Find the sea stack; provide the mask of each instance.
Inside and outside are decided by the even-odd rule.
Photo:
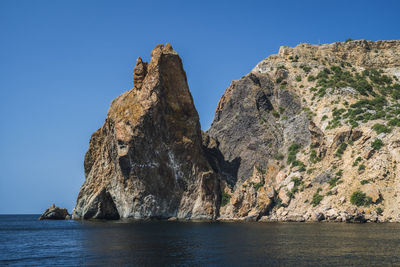
[[[69,220],[70,218],[70,216],[67,209],[59,208],[53,204],[49,207],[51,208],[46,209],[44,213],[39,217],[39,220]]]
[[[219,202],[219,181],[206,158],[202,146],[202,138],[199,117],[193,103],[180,57],[170,44],[157,45],[151,53],[151,60],[149,65],[138,58],[134,71],[134,88],[124,93],[112,101],[104,125],[91,136],[88,152],[85,157],[84,166],[86,179],[79,193],[76,206],[73,212],[73,219],[113,219],[128,218],[139,219],[175,217],[179,219],[215,219],[218,214]]]

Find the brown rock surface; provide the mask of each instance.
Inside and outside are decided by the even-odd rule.
[[[379,200],[380,200],[380,192],[378,188],[375,184],[365,184],[364,186],[363,184],[362,191],[369,197],[370,197],[372,202],[375,203]]]
[[[51,208],[46,209],[44,213],[39,217],[39,220],[66,220],[70,219],[70,216],[67,210],[68,209],[63,209],[56,206],[54,205],[56,204],[53,204],[49,207]]]
[[[281,47],[279,53],[262,60],[250,73],[231,83],[219,101],[211,128],[201,134],[198,114],[194,107],[180,58],[170,45],[155,47],[149,65],[138,58],[134,72],[134,88],[118,97],[112,102],[104,125],[92,135],[85,159],[86,180],[78,197],[74,218],[178,218],[242,220],[285,221],[336,221],[347,222],[400,221],[400,170],[397,166],[400,156],[399,108],[400,104],[400,41],[359,41],[321,45],[301,44],[295,47]],[[352,193],[360,189],[373,199],[371,205],[356,207],[349,200]],[[383,146],[374,148],[372,141],[381,139]],[[385,133],[377,133],[376,123]],[[370,184],[360,184],[365,179]]]
[[[231,196],[228,203],[220,210],[221,218],[244,220],[255,214],[264,221],[295,221],[310,220],[347,221],[354,222],[377,221],[372,212],[379,205],[384,211],[378,221],[400,221],[400,172],[396,164],[399,160],[398,143],[400,132],[396,122],[400,119],[398,115],[399,99],[396,94],[400,87],[400,41],[371,41],[359,40],[355,41],[320,45],[300,44],[295,47],[281,47],[279,53],[262,60],[251,72],[229,86],[219,102],[212,125],[206,134],[212,142],[205,142],[210,160],[229,188]],[[351,212],[355,206],[348,201],[351,195],[361,188],[372,200],[370,207],[363,206]],[[267,209],[260,209],[258,204],[264,195],[258,187],[261,182],[265,189],[271,187],[274,194]],[[379,134],[374,129],[375,123],[390,128],[385,134]],[[372,148],[372,141],[381,138],[383,145],[379,150]],[[255,176],[253,172],[254,167],[264,175]],[[278,166],[277,171],[267,168],[272,164]],[[361,180],[371,181],[369,185],[360,185]]]
[[[168,43],[167,45],[157,45],[151,54],[151,60],[149,65],[138,58],[134,71],[135,87],[113,100],[103,126],[92,135],[84,163],[86,178],[79,194],[73,214],[74,219],[82,219],[156,218],[213,219],[217,216],[219,201],[219,182],[204,155],[202,147],[202,139],[198,114],[194,106],[180,58]]]

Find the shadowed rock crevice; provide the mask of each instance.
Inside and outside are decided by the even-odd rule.
[[[213,123],[207,133],[214,141],[216,145],[210,143],[206,145],[212,153],[219,165],[222,173],[228,173],[227,180],[229,184],[236,183],[236,181],[241,183],[251,175],[255,165],[265,167],[268,159],[277,154],[279,150],[284,144],[284,127],[280,127],[277,123],[277,115],[280,109],[285,109],[285,114],[289,115],[289,119],[299,120],[294,117],[300,107],[290,94],[280,92],[280,90],[275,88],[268,75],[263,75],[251,74],[244,76],[240,81],[234,81],[230,87],[225,92],[218,105]]]
[[[233,188],[237,181],[238,170],[240,166],[241,160],[240,158],[236,158],[231,161],[226,161],[223,155],[219,149],[218,144],[216,140],[209,137],[207,133],[203,132],[203,147],[206,156],[214,172],[218,174],[222,179],[226,181],[231,188]]]
[[[106,191],[106,189],[103,189],[94,199],[91,203],[86,212],[83,218],[86,219],[99,219],[112,220],[116,220],[120,218],[118,211],[115,205],[114,201],[109,192]]]
[[[278,169],[274,167],[270,171],[269,162],[274,160],[275,155],[287,153],[287,149],[293,142],[307,148],[311,143],[311,134],[309,128],[309,121],[305,115],[301,113],[301,105],[296,94],[280,87],[273,82],[274,78],[266,74],[250,73],[239,80],[232,82],[231,86],[226,90],[219,103],[216,111],[214,120],[209,130],[203,134],[203,142],[208,158],[215,170],[220,174],[222,181],[222,190],[226,196],[230,196],[230,201],[220,211],[220,216],[225,219],[241,218],[247,220],[257,220],[266,215],[274,207],[275,192],[272,184]],[[287,72],[277,70],[277,77],[287,78]]]

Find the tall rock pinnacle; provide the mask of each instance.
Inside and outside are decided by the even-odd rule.
[[[131,218],[139,219],[146,218],[164,218],[173,217],[191,219],[212,219],[217,217],[219,193],[219,182],[204,155],[198,114],[194,106],[180,58],[168,43],[167,45],[157,45],[151,54],[151,60],[149,65],[138,58],[134,71],[134,88],[113,100],[104,125],[92,135],[84,163],[86,179],[79,194],[73,214],[74,219],[87,219],[91,218],[106,219]]]

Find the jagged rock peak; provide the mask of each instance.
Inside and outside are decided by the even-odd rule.
[[[189,219],[198,218],[212,219],[216,217],[218,211],[219,185],[217,177],[213,172],[203,152],[199,118],[188,87],[186,75],[180,58],[170,44],[156,46],[151,53],[151,59],[149,65],[138,58],[134,71],[134,79],[135,87],[113,100],[104,125],[92,135],[84,163],[86,180],[80,191],[73,215],[74,219],[107,219],[130,218],[140,219],[147,218],[167,218],[172,217]]]
[[[134,87],[139,90],[141,89],[143,82],[144,79],[147,73],[147,63],[142,61],[141,57],[138,57],[136,64],[134,68],[134,72],[133,76],[134,82]]]
[[[150,64],[154,69],[154,67],[159,65],[162,55],[173,55],[178,56],[178,53],[172,48],[171,44],[167,43],[165,46],[161,44],[158,45],[152,50],[151,55],[151,60]],[[148,63],[143,61],[141,57],[138,57],[136,64],[134,68],[133,76],[134,80],[134,88],[138,89],[139,91],[142,87],[143,82],[147,74],[148,70]]]

